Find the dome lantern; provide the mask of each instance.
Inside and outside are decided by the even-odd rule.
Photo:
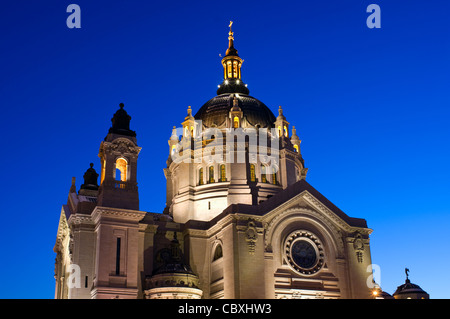
[[[231,28],[233,23],[231,20],[229,26],[230,27],[229,36],[229,44],[227,49],[225,55],[222,60],[222,65],[224,69],[224,80],[219,86],[217,93],[218,95],[226,93],[235,93],[250,94],[246,84],[243,83],[241,79],[241,68],[243,61],[239,56],[237,50],[234,46],[234,34]]]

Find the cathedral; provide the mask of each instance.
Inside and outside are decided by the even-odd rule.
[[[138,159],[141,150],[129,115],[122,103],[111,119],[112,124],[99,148],[100,165],[97,173],[92,163],[85,173],[83,183],[78,190],[73,177],[66,204],[62,205],[55,246],[55,299],[167,299],[268,299],[289,298],[363,299],[372,297],[370,235],[366,220],[348,216],[306,181],[307,172],[296,128],[289,123],[280,105],[276,115],[264,103],[250,95],[241,73],[243,61],[234,45],[234,35],[230,24],[228,47],[221,61],[223,68],[223,82],[217,87],[217,94],[194,113],[190,106],[168,138],[167,161],[163,170],[166,180],[166,205],[163,212],[153,213],[139,210]]]

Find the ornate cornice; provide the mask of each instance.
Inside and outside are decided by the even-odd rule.
[[[365,235],[369,235],[373,230],[368,228],[358,227],[351,226],[332,211],[312,195],[308,191],[304,191],[302,197],[310,204],[315,208],[322,212],[330,219],[336,224],[344,230],[349,233],[359,232]]]
[[[109,219],[122,219],[132,222],[137,222],[141,220],[146,214],[146,212],[134,210],[121,209],[97,206],[92,213],[92,218],[96,224],[97,224],[100,219],[105,217]]]
[[[127,155],[127,154],[136,158],[141,150],[141,147],[139,147],[133,143],[130,139],[121,137],[122,138],[117,138],[110,142],[103,141],[101,145],[101,148],[103,152],[110,154],[116,154]]]
[[[71,225],[92,224],[93,224],[92,216],[91,215],[81,214],[72,214],[69,218],[68,223]]]

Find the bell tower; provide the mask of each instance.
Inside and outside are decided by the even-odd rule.
[[[130,122],[131,118],[124,109],[124,104],[120,103],[120,108],[114,115],[112,119],[112,125],[107,135],[100,145],[99,156],[101,160],[101,181],[99,189],[98,202],[98,206],[139,210],[139,199],[137,181],[137,160],[141,148],[137,146],[136,135],[135,131],[130,130]]]

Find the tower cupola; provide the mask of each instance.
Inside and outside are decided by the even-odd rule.
[[[109,129],[109,133],[113,133],[128,136],[136,136],[136,135],[135,131],[130,130],[130,122],[131,118],[128,114],[124,109],[124,105],[125,104],[121,103],[119,105],[120,109],[116,111],[116,112],[111,120],[112,124],[111,128]]]
[[[292,129],[291,143],[293,144],[294,150],[295,152],[300,154],[300,145],[301,141],[296,132],[296,129],[294,125]]]
[[[275,125],[278,131],[279,138],[280,137],[290,138],[289,137],[289,122],[286,121],[286,117],[283,115],[283,111],[281,106],[279,106],[279,114],[276,120]]]
[[[120,109],[116,111],[112,119],[112,126],[104,140],[101,144],[98,155],[101,161],[101,174],[98,201],[99,206],[139,210],[139,199],[137,181],[137,162],[139,153],[141,149],[137,144],[136,137],[136,132],[130,129],[130,122],[131,118],[124,109],[124,104],[120,103]]]
[[[81,185],[80,189],[89,190],[93,190],[97,191],[99,187],[97,180],[99,175],[95,170],[93,167],[95,165],[92,163],[90,163],[90,167],[85,173],[83,177],[85,182]]]

